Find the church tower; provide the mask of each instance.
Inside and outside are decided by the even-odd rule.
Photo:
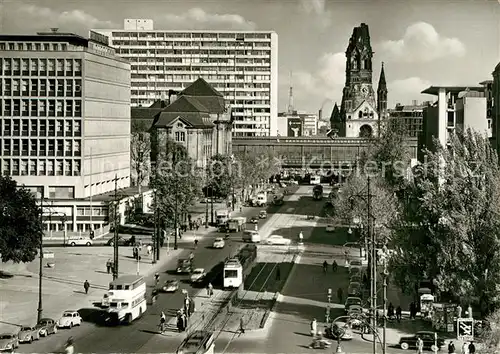
[[[362,23],[359,27],[355,27],[349,42],[346,52],[346,78],[341,105],[340,114],[344,132],[341,136],[350,137],[372,137],[378,128],[378,119],[377,104],[372,83],[372,63],[373,51],[371,45],[368,25]]]
[[[379,117],[378,130],[380,133],[380,128],[384,121],[388,117],[387,108],[387,97],[388,93],[384,69],[384,64],[382,61],[381,71],[377,91],[377,112]]]

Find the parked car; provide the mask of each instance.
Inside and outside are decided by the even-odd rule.
[[[225,247],[225,241],[221,238],[216,238],[213,243],[212,247],[216,249],[221,249]]]
[[[361,275],[359,274],[352,274],[350,277],[350,282],[353,283],[351,282],[356,282],[361,283],[362,281]]]
[[[259,220],[259,218],[257,217],[253,217],[250,219],[250,223],[255,224],[257,224]]]
[[[82,319],[80,315],[77,311],[72,310],[64,311],[64,312],[62,316],[59,320],[57,326],[60,328],[72,328],[73,326],[77,326],[81,325],[82,321]]]
[[[335,230],[335,225],[330,225],[332,224],[326,226],[326,232],[334,232]]]
[[[279,235],[272,235],[267,238],[266,243],[269,245],[290,245],[292,241],[291,240]]]
[[[164,284],[162,288],[162,290],[163,292],[172,293],[177,291],[179,287],[179,282],[176,280],[167,280]]]
[[[22,326],[18,334],[18,338],[20,343],[30,343],[34,340],[39,340],[40,338],[39,331],[36,327],[28,326]]]
[[[354,259],[356,260],[351,260],[349,263],[349,267],[350,269],[354,268],[358,268],[361,269],[362,267],[362,261],[358,259]]]
[[[8,333],[3,333],[5,334],[0,334],[0,351],[4,352],[8,351],[12,352],[19,347],[19,340],[17,335],[16,334]]]
[[[420,337],[422,340],[424,345],[424,349],[429,349],[434,352],[435,352],[445,345],[444,339],[438,336],[436,341],[435,336],[436,336],[435,332],[427,331],[418,331],[415,335],[402,337],[400,338],[399,345],[401,349],[406,350],[410,348],[416,348],[417,339]],[[435,346],[437,341],[437,347]]]
[[[55,320],[48,318],[42,318],[38,323],[36,326],[39,330],[39,333],[41,337],[43,337],[48,336],[48,335],[57,333],[58,327],[57,329],[57,324]]]
[[[349,284],[348,291],[348,296],[361,296],[362,290],[361,283],[356,282],[352,282]]]
[[[93,242],[90,238],[84,237],[78,237],[80,238],[75,238],[69,239],[68,244],[71,246],[92,246]]]
[[[262,219],[266,219],[267,217],[267,211],[265,210],[261,210],[259,213],[259,218]]]
[[[202,281],[206,275],[206,273],[204,269],[202,268],[196,268],[192,273],[190,278],[192,283],[198,283]]]
[[[349,269],[349,273],[351,277],[356,275],[361,276],[361,268],[353,267]]]
[[[118,236],[118,245],[121,246],[134,246],[135,242],[135,236],[129,237],[131,238],[126,238],[122,236]],[[114,246],[115,241],[114,236],[107,241],[106,245],[110,246]]]
[[[334,322],[330,326],[325,328],[325,337],[337,340],[338,340],[340,336],[340,340],[352,340],[353,338],[353,334],[347,323],[339,322]]]
[[[348,296],[345,302],[345,310],[346,314],[348,312],[350,307],[354,305],[361,307],[362,302],[361,298],[358,297]]]

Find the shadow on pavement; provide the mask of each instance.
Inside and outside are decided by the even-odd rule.
[[[256,263],[245,280],[244,285],[245,290],[250,291],[255,291],[260,292],[265,291],[275,293],[273,292],[281,291],[293,267],[292,263],[286,262],[288,263]],[[278,268],[280,272],[278,276]]]
[[[314,317],[320,322],[325,322],[325,307],[321,307],[312,305],[300,304],[289,303],[279,302],[273,311],[278,314],[291,315],[305,319],[304,320],[304,328],[305,330],[309,328],[309,323]],[[330,318],[335,318],[344,315],[344,309],[331,308],[330,313]]]
[[[0,279],[9,279],[14,277],[14,274],[8,272],[2,271],[0,271]]]
[[[83,308],[78,310],[78,312],[82,318],[83,321],[92,323],[98,326],[106,326],[106,322],[107,314],[106,310],[100,309],[87,308]]]
[[[349,280],[347,268],[339,267],[335,273],[328,269],[327,274],[323,273],[322,264],[323,259],[318,258],[318,264],[311,265],[309,264],[295,264],[293,279],[282,292],[283,295],[316,301],[327,302],[328,289],[331,288],[333,293],[332,299],[332,303],[339,303],[343,304],[346,296]],[[337,299],[337,291],[339,287],[343,290],[343,299]]]

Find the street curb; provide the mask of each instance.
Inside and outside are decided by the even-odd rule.
[[[271,313],[272,312],[273,312],[277,305],[279,296],[280,296],[280,291],[276,292],[271,302],[271,306],[266,311],[262,318],[259,328],[259,330],[264,329],[267,322]],[[301,254],[299,253],[294,255],[292,260],[291,262],[292,266],[290,271],[281,289],[282,290],[286,287],[291,278],[291,276],[295,269],[296,264],[300,262]]]

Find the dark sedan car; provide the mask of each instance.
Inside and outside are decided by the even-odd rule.
[[[48,336],[48,335],[57,333],[58,328],[57,327],[57,323],[53,319],[47,318],[42,318],[38,323],[36,326],[39,330],[39,333],[41,337],[43,337]]]
[[[250,219],[250,223],[257,224],[259,222],[259,218],[257,217],[253,217]]]
[[[435,332],[427,331],[418,331],[414,336],[401,337],[400,342],[399,340],[399,345],[401,349],[406,350],[410,348],[416,348],[418,338],[422,338],[424,349],[429,349],[434,352],[444,346],[444,339],[439,337],[440,336],[434,337],[436,336]],[[437,343],[437,349],[435,347]]]

